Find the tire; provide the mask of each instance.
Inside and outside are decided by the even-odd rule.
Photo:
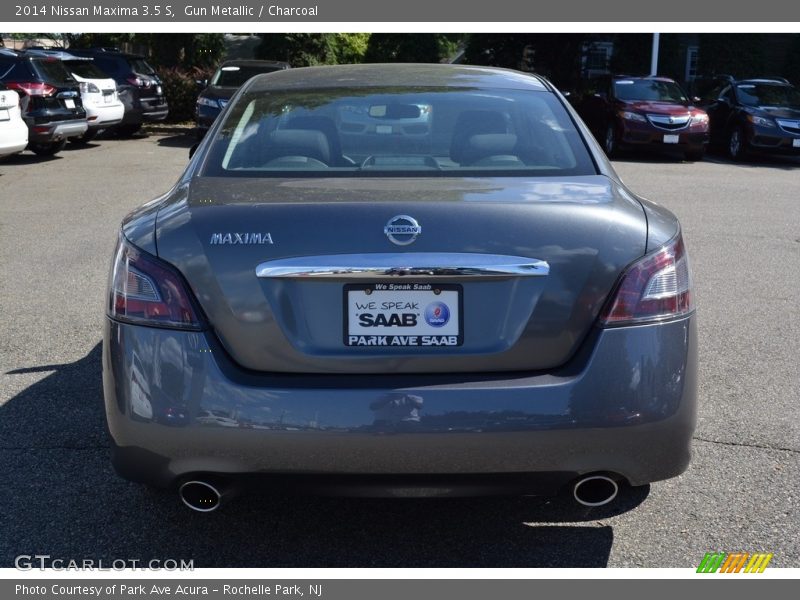
[[[741,127],[738,127],[731,130],[728,137],[727,151],[730,158],[736,161],[741,161],[745,159],[747,155],[747,145],[745,133]]]
[[[89,143],[95,138],[99,131],[96,129],[88,129],[83,135],[70,138],[69,141],[74,144],[79,145],[84,145]]]
[[[128,124],[124,125],[118,125],[116,128],[117,134],[121,137],[126,138],[131,137],[137,133],[142,127],[142,124]]]
[[[608,158],[612,158],[618,155],[619,148],[618,137],[614,125],[610,124],[607,128],[603,143],[603,148]]]
[[[690,162],[694,162],[702,160],[705,154],[705,148],[697,149],[688,150],[684,152],[684,157],[686,161]]]
[[[28,147],[33,153],[39,156],[52,156],[60,152],[66,146],[66,140],[62,140],[57,142],[41,143],[30,143]]]

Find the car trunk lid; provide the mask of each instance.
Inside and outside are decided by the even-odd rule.
[[[226,350],[242,367],[259,371],[349,373],[493,371],[553,369],[567,362],[585,338],[622,270],[645,251],[646,220],[640,203],[619,184],[601,175],[561,179],[491,178],[423,178],[303,179],[195,178],[158,214],[157,241],[159,255],[183,272]],[[405,336],[399,345],[380,343],[348,346],[359,311],[372,313],[366,321],[380,321],[375,333]],[[443,299],[449,322],[433,331],[425,310]],[[431,345],[408,345],[408,337],[432,332],[455,338]],[[366,306],[371,301],[399,303],[380,317]],[[408,244],[396,245],[388,237],[407,243],[415,234],[407,218],[411,216],[422,230]],[[328,272],[308,274],[303,269],[326,267]]]

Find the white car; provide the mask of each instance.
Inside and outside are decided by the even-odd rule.
[[[61,60],[67,70],[79,84],[82,104],[86,112],[88,128],[84,134],[69,140],[78,143],[87,143],[101,131],[115,125],[119,124],[123,119],[125,108],[119,97],[115,80],[99,68],[91,58],[77,57],[66,51],[58,50],[36,50],[28,52],[35,52],[56,58]]]
[[[4,89],[4,85],[0,84],[0,158],[21,152],[25,149],[28,143],[28,128],[22,118],[19,103],[19,96],[16,91]]]

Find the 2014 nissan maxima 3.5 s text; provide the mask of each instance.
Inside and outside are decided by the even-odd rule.
[[[235,490],[251,486],[353,495],[473,495],[495,493],[554,494],[566,489],[579,502],[594,507],[612,500],[620,488],[678,476],[688,465],[696,411],[696,323],[689,264],[678,221],[669,211],[634,195],[622,183],[575,112],[545,79],[508,70],[448,65],[360,65],[285,70],[252,78],[238,91],[195,152],[184,174],[169,192],[130,214],[123,222],[110,277],[103,354],[105,402],[116,471],[130,480],[178,490],[187,506],[212,511]]]

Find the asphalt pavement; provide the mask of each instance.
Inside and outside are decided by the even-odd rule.
[[[0,162],[0,498],[0,567],[9,567],[20,554],[45,554],[64,559],[194,559],[195,567],[538,567],[542,566],[693,567],[710,551],[772,551],[774,567],[800,567],[800,299],[800,160],[767,159],[734,165],[718,157],[693,164],[663,157],[623,158],[615,167],[632,190],[673,210],[681,219],[694,270],[700,328],[700,407],[691,468],[681,477],[630,491],[620,502],[603,509],[577,509],[557,498],[455,499],[359,499],[242,497],[209,516],[193,513],[181,505],[175,495],[147,489],[118,478],[111,470],[102,404],[100,343],[107,272],[120,220],[129,210],[170,188],[187,161],[191,137],[180,133],[128,140],[102,140],[44,161],[28,153]]]

